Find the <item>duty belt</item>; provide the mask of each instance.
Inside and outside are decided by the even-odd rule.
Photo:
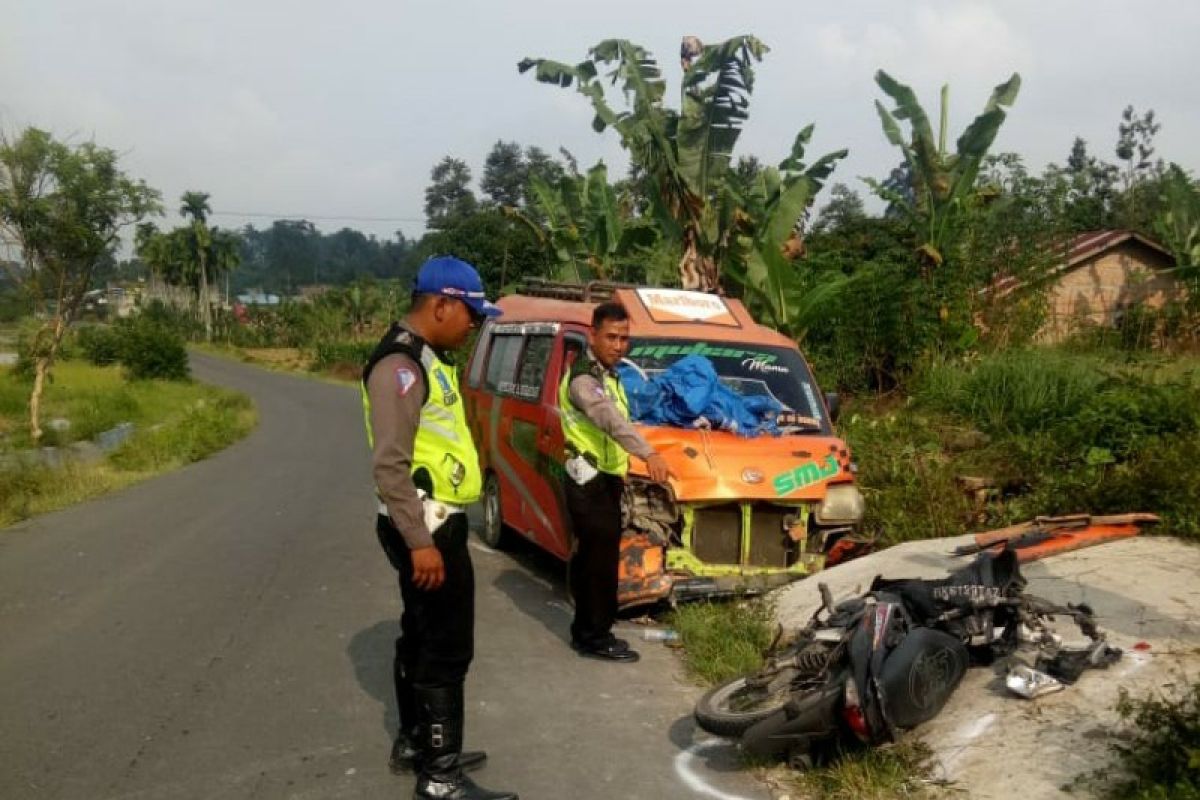
[[[435,531],[453,515],[466,512],[466,506],[451,504],[435,500],[419,492],[421,496],[426,526],[431,534]],[[384,516],[390,516],[386,504],[380,500],[377,507],[378,513]]]

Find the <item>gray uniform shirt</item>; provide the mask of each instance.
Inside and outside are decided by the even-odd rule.
[[[591,373],[581,373],[572,380],[568,387],[571,403],[598,428],[610,436],[628,453],[644,460],[652,454],[654,450],[623,415],[618,407],[608,396],[599,380]],[[589,350],[586,357],[594,363],[599,364]]]
[[[420,365],[405,354],[392,354],[379,361],[370,374],[367,384],[374,444],[372,464],[375,485],[392,521],[410,549],[433,546],[433,539],[424,522],[423,506],[412,478],[412,464],[419,419],[425,396],[425,377]]]

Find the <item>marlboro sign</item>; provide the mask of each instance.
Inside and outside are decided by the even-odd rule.
[[[723,298],[711,294],[683,290],[639,288],[637,293],[652,319],[657,322],[684,322],[713,324],[734,327],[739,326]]]

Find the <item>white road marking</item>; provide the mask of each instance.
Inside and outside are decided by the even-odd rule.
[[[711,740],[695,744],[678,754],[674,760],[674,768],[681,781],[690,789],[697,794],[722,800],[752,800],[743,796],[726,793],[710,785],[698,774],[693,770],[692,763],[701,752],[716,747],[729,747],[728,743],[718,740]]]
[[[985,733],[995,722],[998,716],[994,713],[989,713],[977,719],[973,719],[961,726],[948,739],[955,744],[945,749],[952,750],[949,756],[941,760],[943,770],[948,777],[952,777],[954,767],[973,741]]]

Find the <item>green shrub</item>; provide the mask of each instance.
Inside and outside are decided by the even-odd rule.
[[[1200,800],[1200,683],[1193,682],[1173,692],[1134,698],[1122,687],[1116,708],[1125,726],[1125,736],[1111,747],[1117,762],[1115,767],[1102,769],[1076,779],[1076,783],[1092,788],[1104,800]]]
[[[28,295],[17,287],[0,282],[0,323],[11,323],[31,314],[33,305],[30,301]]]
[[[119,327],[121,361],[131,379],[188,380],[190,375],[184,340],[176,331],[149,318],[138,317],[126,321]]]
[[[1191,434],[1200,426],[1200,392],[1193,381],[1183,380],[1161,383],[1130,373],[1107,379],[1083,404],[1074,417],[1063,421],[1057,426],[1063,446],[1082,453],[1096,449],[1107,451],[1117,461],[1128,459],[1144,444],[1155,437]]]
[[[947,430],[936,427],[922,415],[908,407],[889,412],[872,410],[845,414],[839,428],[851,447],[859,469],[858,481],[866,501],[864,529],[884,544],[961,534],[970,521],[970,510],[967,499],[954,483],[962,468],[943,452],[945,441],[970,434],[966,429]]]
[[[202,337],[203,327],[190,311],[168,304],[156,299],[141,308],[138,316],[132,319],[148,322],[171,331],[185,341]]]
[[[106,366],[118,363],[121,359],[121,337],[119,329],[105,325],[91,325],[80,328],[76,336],[76,341],[84,357],[92,364],[98,366]]]
[[[1093,458],[1090,464],[1086,458],[1068,460],[1061,457],[1044,459],[1044,463],[1032,466],[1029,474],[1030,488],[1028,494],[1008,500],[1010,517],[1023,519],[1037,515],[1085,511],[1098,514],[1143,511],[1158,513],[1162,518],[1161,532],[1200,540],[1200,507],[1194,500],[1196,486],[1200,484],[1200,434],[1187,436],[1158,437],[1145,440],[1127,460]]]

